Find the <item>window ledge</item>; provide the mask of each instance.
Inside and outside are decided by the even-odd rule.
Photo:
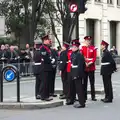
[[[120,5],[117,5],[117,8],[120,8]]]
[[[86,4],[91,4],[91,0],[87,0]]]
[[[102,2],[99,2],[95,1],[95,5],[102,5]]]
[[[108,2],[108,7],[114,7],[114,5],[113,4],[109,4]]]

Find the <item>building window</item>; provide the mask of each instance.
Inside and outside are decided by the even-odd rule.
[[[101,0],[95,0],[95,2],[101,2]]]
[[[117,5],[119,5],[120,7],[120,0],[117,0]]]
[[[107,0],[108,5],[109,4],[113,4],[113,0]]]

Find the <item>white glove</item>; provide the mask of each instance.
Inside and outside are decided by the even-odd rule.
[[[51,62],[52,64],[55,63],[55,59],[53,58]]]
[[[1,59],[4,60],[6,58],[2,57]]]
[[[25,56],[25,58],[29,59],[29,56]]]

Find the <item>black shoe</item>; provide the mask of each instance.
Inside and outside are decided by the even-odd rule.
[[[41,98],[41,100],[46,101],[50,101],[54,99],[52,98]]]
[[[112,103],[112,100],[106,99],[102,102],[107,103]]]
[[[85,105],[75,104],[77,105],[74,105],[75,108],[85,108]]]
[[[92,101],[97,101],[97,99],[96,98],[92,98]]]
[[[106,98],[100,100],[102,101],[103,103]]]
[[[73,105],[75,103],[71,101],[72,102],[67,102],[66,105]]]
[[[80,101],[77,99],[73,100],[76,101]]]
[[[57,95],[55,94],[50,94],[51,97],[57,97]]]
[[[62,96],[60,96],[59,99],[66,99],[66,96],[64,95]]]
[[[64,94],[60,94],[60,96],[64,96]]]
[[[36,99],[41,99],[41,97],[42,96],[38,95],[37,94]]]
[[[74,103],[75,102],[68,99],[66,102],[66,105],[73,105]]]

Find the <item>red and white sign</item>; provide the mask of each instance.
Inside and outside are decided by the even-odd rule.
[[[76,12],[78,10],[78,6],[75,4],[71,4],[70,7],[70,11],[72,12]]]

